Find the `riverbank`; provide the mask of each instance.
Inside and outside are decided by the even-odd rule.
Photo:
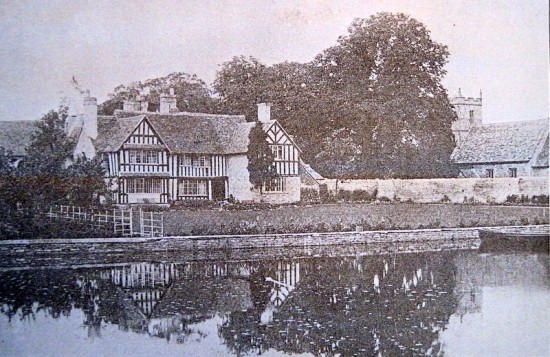
[[[320,232],[354,232],[359,225],[362,230],[399,230],[478,227],[549,224],[549,207],[486,205],[454,204],[425,204],[403,203],[374,204],[362,203],[339,203],[337,204],[321,204],[306,206],[284,206],[261,210],[170,210],[164,212],[164,231],[166,236],[257,234],[274,234]]]
[[[84,264],[113,264],[129,258],[139,261],[161,261],[166,254],[176,252],[183,257],[187,254],[195,260],[208,260],[214,257],[222,257],[230,260],[243,254],[247,254],[256,258],[266,258],[265,253],[282,252],[306,255],[318,254],[317,250],[328,251],[335,246],[345,247],[354,251],[364,245],[371,254],[430,251],[437,251],[453,249],[476,249],[480,244],[478,229],[468,228],[458,229],[442,229],[317,233],[250,235],[196,236],[156,238],[117,238],[8,240],[0,242],[0,269],[28,266],[32,261],[32,266],[78,266]]]
[[[316,256],[329,256],[334,248],[344,249],[351,255],[368,255],[436,251],[466,249],[479,249],[481,242],[480,231],[489,229],[486,227],[474,228],[427,229],[419,230],[375,231],[324,233],[205,236],[188,236],[157,238],[103,238],[73,239],[15,240],[0,241],[0,269],[28,269],[29,264],[35,267],[54,267],[67,266],[75,268],[94,265],[115,265],[123,261],[143,262],[148,261],[164,261],[167,256],[176,252],[182,260],[211,260],[218,257],[227,260],[267,259]],[[537,226],[514,226],[515,231],[549,230],[550,226],[546,225]]]

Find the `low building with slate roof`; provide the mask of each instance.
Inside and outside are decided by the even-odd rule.
[[[472,126],[460,145],[453,152],[452,159],[459,167],[459,173],[461,177],[483,177],[487,178],[506,177],[548,176],[549,163],[548,158],[549,124],[548,119],[539,120],[480,125]]]
[[[80,113],[68,117],[67,124],[67,134],[77,138],[75,156],[82,155],[89,157],[100,155],[104,159],[109,178],[116,192],[114,202],[121,204],[146,203],[166,203],[193,200],[223,200],[231,198],[241,201],[261,201],[269,203],[289,203],[300,201],[300,149],[277,121],[270,119],[270,105],[258,104],[258,123],[267,134],[267,140],[274,154],[277,177],[261,190],[254,189],[249,179],[247,152],[250,132],[256,123],[246,121],[244,116],[178,112],[173,91],[161,95],[160,112],[147,112],[148,105],[135,100],[125,102],[122,110],[116,110],[113,116],[97,116],[97,101],[87,93]]]
[[[15,167],[17,166],[21,159],[26,156],[26,149],[31,143],[32,138],[37,129],[36,125],[36,121],[26,121],[22,120],[20,121],[0,121],[0,148],[4,149],[6,154],[9,155]]]

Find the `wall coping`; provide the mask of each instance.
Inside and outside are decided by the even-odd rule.
[[[334,232],[325,232],[270,234],[230,235],[221,235],[183,236],[158,237],[148,238],[141,237],[135,238],[92,238],[70,239],[47,239],[25,240],[6,240],[0,241],[0,246],[5,245],[22,245],[45,244],[102,244],[117,243],[121,244],[142,243],[161,241],[169,241],[186,240],[190,241],[205,240],[220,240],[232,238],[263,238],[267,239],[274,238],[297,237],[320,237],[332,235],[356,236],[376,234],[394,234],[396,235],[409,234],[447,232],[467,232],[475,230],[483,230],[508,229],[512,228],[517,229],[532,229],[533,227],[550,229],[550,225],[529,225],[525,226],[497,226],[477,227],[455,228],[422,229],[400,230],[381,230]]]

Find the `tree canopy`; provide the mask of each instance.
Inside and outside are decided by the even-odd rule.
[[[65,125],[66,111],[64,107],[57,111],[50,111],[39,120],[36,124],[37,129],[32,138],[31,144],[26,149],[27,155],[17,167],[11,166],[4,151],[0,151],[1,173],[6,184],[16,180],[18,184],[5,187],[10,190],[8,205],[12,206],[16,203],[25,209],[43,209],[56,204],[71,204],[81,206],[88,206],[98,202],[99,195],[108,196],[107,187],[104,180],[104,169],[100,158],[89,159],[85,157],[79,157],[74,161],[72,154],[75,143],[67,136],[64,129]]]
[[[339,38],[336,45],[325,50],[309,63],[303,64],[286,62],[267,67],[255,58],[236,57],[223,65],[216,78],[214,87],[225,110],[253,117],[255,104],[263,100],[273,103],[273,117],[282,123],[301,145],[305,159],[326,175],[339,177],[435,177],[452,175],[450,156],[454,147],[451,124],[455,116],[445,90],[441,84],[448,55],[447,47],[432,40],[429,32],[423,24],[403,14],[380,13],[367,19],[356,19],[348,29],[348,34]]]
[[[154,111],[158,110],[160,103],[160,95],[173,87],[177,100],[177,106],[180,111],[190,111],[210,113],[216,110],[216,101],[212,96],[205,82],[200,79],[195,75],[191,75],[183,72],[174,72],[164,77],[149,79],[143,82],[139,81],[126,85],[118,85],[109,96],[110,98],[99,106],[98,111],[100,115],[112,115],[115,109],[122,109],[123,101],[136,99],[139,95],[149,103],[148,111]]]
[[[281,123],[302,149],[302,157],[322,174],[329,177],[358,178],[394,178],[446,177],[454,174],[450,156],[455,145],[450,125],[456,117],[444,88],[441,83],[449,54],[447,47],[433,40],[428,29],[420,22],[403,14],[380,13],[367,18],[354,20],[348,29],[348,33],[340,37],[335,45],[323,51],[308,63],[284,62],[267,66],[255,57],[237,56],[222,65],[216,76],[211,93],[205,83],[196,77],[180,72],[159,78],[117,87],[109,100],[101,105],[103,114],[111,114],[116,107],[122,107],[122,101],[140,95],[149,101],[151,110],[157,109],[159,94],[171,87],[175,88],[179,110],[212,113],[244,114],[249,122],[256,119],[256,103],[272,102],[272,117]]]

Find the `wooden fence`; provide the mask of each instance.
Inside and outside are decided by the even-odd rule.
[[[151,237],[162,237],[164,234],[164,218],[162,212],[144,212],[140,208],[138,225],[134,226],[134,216],[135,212],[132,208],[126,209],[116,209],[92,210],[74,206],[58,205],[60,206],[51,206],[46,216],[52,219],[69,220],[82,222],[92,228],[99,229],[103,229],[107,231],[112,231],[115,236],[132,237],[132,236]]]

